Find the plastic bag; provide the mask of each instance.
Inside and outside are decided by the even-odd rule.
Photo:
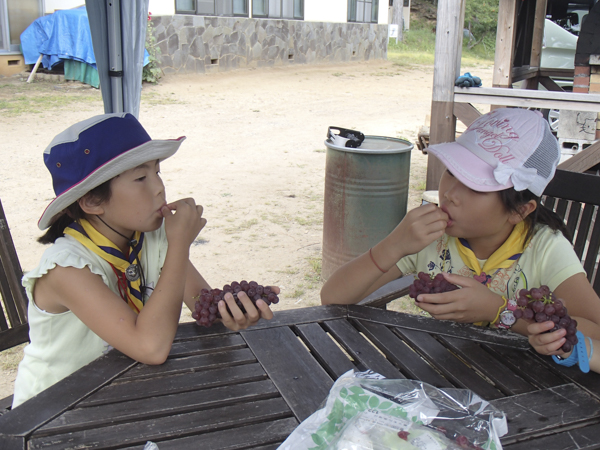
[[[390,449],[413,450],[449,450],[470,449],[501,450],[500,437],[508,431],[505,415],[471,391],[463,389],[438,389],[424,382],[402,379],[387,379],[373,372],[357,372],[349,371],[338,379],[331,389],[324,406],[301,423],[278,449],[283,450],[333,449],[338,450],[383,450]]]

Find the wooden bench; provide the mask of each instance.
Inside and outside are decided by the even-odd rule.
[[[20,282],[23,274],[1,202],[0,203],[0,291],[4,308],[0,308],[0,352],[29,341],[29,327],[27,321],[27,299],[25,290]],[[12,405],[12,395],[0,400],[0,416]]]

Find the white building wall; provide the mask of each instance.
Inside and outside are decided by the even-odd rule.
[[[348,0],[305,0],[304,20],[314,22],[324,22],[347,23],[347,16]],[[153,16],[171,15],[175,14],[175,0],[149,0],[149,10]],[[57,9],[68,9],[78,7],[85,4],[85,0],[44,0],[46,14],[52,13]],[[379,0],[378,24],[384,24],[388,23],[388,0]],[[249,0],[249,8],[251,9],[251,0]]]
[[[79,7],[85,5],[85,0],[44,0],[44,14],[52,14],[55,10],[62,9],[70,9]]]
[[[305,0],[304,5],[304,21],[321,22],[334,22],[343,23],[347,22],[347,12],[348,0]]]
[[[175,0],[149,0],[149,12],[154,16],[171,15],[175,14]]]

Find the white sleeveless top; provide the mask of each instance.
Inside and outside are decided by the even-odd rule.
[[[56,266],[81,268],[88,267],[91,272],[100,276],[105,284],[118,295],[117,279],[110,265],[70,236],[66,236],[57,240],[54,244],[45,251],[38,266],[33,270],[24,275],[22,282],[29,300],[28,313],[30,344],[24,348],[24,357],[19,366],[14,389],[13,408],[94,360],[110,349],[107,343],[93,332],[70,311],[57,314],[49,313],[38,308],[33,298],[34,283]],[[165,259],[167,248],[167,240],[163,224],[158,230],[145,234],[141,260],[147,285],[152,288],[156,285]]]

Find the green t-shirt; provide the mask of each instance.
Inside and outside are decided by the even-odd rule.
[[[520,289],[529,289],[546,284],[552,292],[564,281],[574,275],[585,271],[570,242],[558,231],[554,231],[547,226],[541,226],[530,241],[520,258],[507,268],[498,270],[489,274],[486,284],[493,292],[513,299]],[[418,253],[403,258],[396,264],[403,274],[426,272],[435,274],[443,271],[471,278],[475,275],[474,271],[465,265],[456,246],[456,239],[445,234]],[[479,261],[482,268],[485,261]]]

